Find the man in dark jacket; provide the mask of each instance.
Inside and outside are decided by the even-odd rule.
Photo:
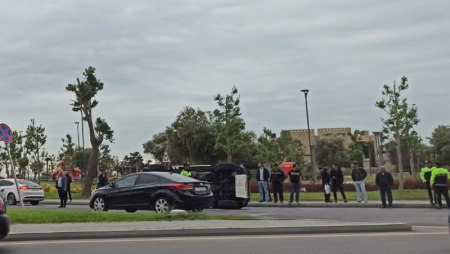
[[[355,187],[357,195],[357,200],[359,203],[363,200],[361,198],[361,194],[362,192],[365,203],[369,202],[368,201],[367,194],[365,187],[364,179],[366,178],[367,174],[367,173],[363,168],[359,167],[357,162],[353,162],[351,168],[352,166],[352,170],[351,172]]]
[[[256,178],[258,182],[258,186],[260,195],[260,199],[259,202],[270,202],[268,187],[268,182],[270,177],[270,173],[268,169],[266,169],[262,163],[258,163],[258,168],[256,176]]]
[[[344,181],[344,176],[342,171],[340,167],[338,167],[335,165],[333,165],[331,170],[330,173],[331,182],[332,186],[332,190],[334,198],[334,202],[337,203],[337,190],[340,189],[338,190],[340,191],[345,204],[346,202],[347,204],[346,196],[345,194],[343,185]]]
[[[288,176],[289,174],[289,179],[291,183],[290,192],[290,200],[289,205],[291,205],[293,201],[294,196],[294,192],[295,194],[296,203],[299,204],[299,199],[301,184],[301,172],[298,164],[294,164],[293,166],[293,170],[289,171]]]
[[[283,171],[279,169],[279,165],[275,163],[272,165],[273,169],[271,172],[270,182],[272,183],[272,189],[274,197],[274,203],[278,203],[278,197],[279,195],[280,203],[283,203],[284,199],[283,194],[283,183],[286,177]]]
[[[71,176],[70,175],[69,171],[65,171],[65,175],[67,179],[67,193],[68,201],[69,199],[71,203],[72,201],[71,188],[71,184],[73,180]]]
[[[376,184],[379,189],[381,197],[383,208],[386,208],[386,194],[388,199],[389,208],[392,208],[393,197],[392,196],[392,188],[394,181],[392,175],[388,172],[386,170],[384,166],[380,166],[380,171],[376,176]]]
[[[329,173],[329,167],[328,165],[324,165],[322,170],[321,173],[322,184],[324,188],[324,192],[325,200],[326,203],[331,203],[332,201],[330,200],[331,192],[331,181]]]
[[[57,208],[66,208],[67,198],[67,179],[61,170],[58,173],[58,177],[56,181],[56,186],[60,200],[60,206]]]

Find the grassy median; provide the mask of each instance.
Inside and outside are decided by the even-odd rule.
[[[400,200],[423,201],[428,201],[428,196],[426,190],[393,190],[393,194],[394,200]],[[301,201],[323,201],[324,199],[323,193],[319,192],[301,192],[300,197]],[[378,191],[372,191],[368,192],[368,196],[369,200],[380,200],[380,196]],[[356,201],[356,192],[346,192],[347,198],[350,201]],[[58,194],[56,193],[45,193],[45,199],[59,199]],[[89,197],[82,197],[80,193],[75,193],[71,195],[74,200],[83,199],[89,199]],[[252,193],[251,198],[252,201],[259,201],[259,193]],[[289,198],[290,193],[284,193],[285,201]],[[342,200],[340,192],[337,199]]]
[[[233,215],[210,215],[202,213],[174,214],[158,214],[151,212],[125,213],[111,212],[78,211],[64,210],[33,210],[29,209],[23,210],[15,209],[11,209],[7,211],[11,219],[12,224],[49,224],[72,223],[97,223],[120,222],[158,221],[170,221],[193,220],[251,220],[255,218],[249,216]]]

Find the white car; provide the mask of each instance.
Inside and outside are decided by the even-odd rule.
[[[19,188],[22,199],[24,203],[28,202],[32,205],[38,205],[40,201],[44,201],[44,189],[39,184],[26,180],[18,179]],[[0,179],[0,190],[6,198],[7,203],[10,205],[15,205],[20,201],[14,179]]]

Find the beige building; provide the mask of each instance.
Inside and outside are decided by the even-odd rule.
[[[344,137],[344,146],[349,147],[353,142],[350,135],[353,133],[351,128],[324,128],[320,129],[317,129],[317,134],[315,129],[310,129],[311,135],[311,142],[314,147],[315,139],[316,137],[336,135]],[[301,141],[304,147],[306,154],[305,159],[304,157],[305,162],[310,162],[310,153],[308,133],[308,129],[298,129],[296,130],[289,130],[293,139]],[[362,131],[361,135],[358,139],[364,142],[371,142],[375,143],[375,136],[368,131]],[[364,159],[364,168],[370,168],[370,161],[369,157],[368,152],[365,152],[367,158]],[[375,153],[377,151],[371,150]]]

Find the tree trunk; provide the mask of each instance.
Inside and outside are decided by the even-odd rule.
[[[415,168],[414,155],[412,150],[410,147],[409,151],[410,149],[409,154],[410,152],[410,160],[411,172],[413,180],[415,180]]]
[[[399,138],[397,138],[397,146],[398,164],[400,178],[399,181],[399,190],[403,190],[403,165],[402,161],[401,146],[401,142]]]
[[[91,153],[89,157],[87,174],[85,180],[82,192],[82,196],[87,197],[91,196],[91,189],[93,181],[93,180],[96,176],[99,150],[99,145],[97,145],[93,144]]]

